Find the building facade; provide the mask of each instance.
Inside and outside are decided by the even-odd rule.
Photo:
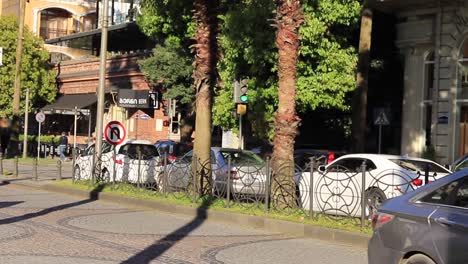
[[[464,0],[451,1],[421,0],[372,0],[371,6],[382,11],[394,13],[398,19],[397,26],[396,44],[404,60],[404,86],[402,136],[401,149],[402,153],[414,156],[421,156],[425,149],[433,147],[438,161],[444,164],[449,164],[462,155],[468,154],[468,1]]]
[[[97,92],[99,81],[99,61],[101,32],[99,23],[102,12],[101,1],[93,0],[28,0],[25,9],[25,25],[36,35],[41,37],[45,42],[45,47],[51,54],[51,61],[56,64],[58,97],[56,101],[42,109],[48,116],[43,126],[43,132],[50,134],[70,133],[73,137],[73,144],[87,144],[94,135],[96,122]],[[147,83],[137,61],[149,55],[154,43],[141,33],[133,20],[135,13],[138,9],[138,0],[109,0],[109,33],[105,96],[105,111],[104,122],[118,120],[126,125],[129,138],[155,141],[168,138],[178,141],[180,137],[180,131],[171,129],[172,123],[167,121],[172,119],[164,110],[161,91]],[[0,15],[19,15],[19,0],[0,0]],[[132,105],[119,103],[119,97],[124,94],[137,95],[147,104]]]

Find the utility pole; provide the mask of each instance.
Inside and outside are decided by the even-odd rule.
[[[24,117],[24,132],[23,137],[24,135],[23,144],[23,158],[26,158],[27,156],[27,145],[28,141],[27,140],[28,132],[28,128],[29,104],[29,88],[27,88],[26,95],[26,101]]]
[[[97,106],[96,129],[96,134],[95,155],[96,155],[94,159],[96,163],[97,167],[95,170],[97,173],[101,173],[100,162],[102,151],[103,128],[104,106],[104,100],[106,80],[106,74],[107,52],[108,30],[108,12],[109,0],[103,0],[103,4],[101,34],[100,62],[99,79],[99,84],[97,92]],[[93,172],[93,183],[95,178]]]
[[[15,81],[14,85],[13,106],[13,111],[14,115],[19,115],[21,87],[21,67],[23,47],[23,38],[24,22],[25,4],[25,0],[19,0],[20,7],[19,18],[18,25],[19,23],[18,32],[17,46],[16,55],[16,62]]]

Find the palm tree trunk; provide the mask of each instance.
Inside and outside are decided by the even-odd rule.
[[[276,40],[279,54],[278,69],[279,81],[278,94],[279,102],[277,112],[275,118],[275,133],[273,155],[273,171],[272,192],[273,202],[280,208],[288,208],[295,207],[294,161],[293,160],[294,144],[300,119],[296,113],[296,99],[297,61],[300,42],[299,39],[299,28],[303,21],[303,14],[299,0],[281,0],[277,2],[277,9],[276,26],[278,27]]]
[[[214,87],[216,83],[216,67],[218,56],[217,36],[218,32],[218,21],[217,16],[218,4],[217,0],[194,0],[194,21],[196,22],[197,28],[195,37],[196,43],[194,47],[196,53],[195,58],[195,67],[193,76],[196,90],[196,113],[194,154],[196,158],[192,161],[197,163],[191,168],[196,168],[196,186],[195,190],[198,195],[202,195],[211,190],[211,164],[210,160],[211,146],[212,111],[213,95]]]
[[[356,152],[365,152],[365,141],[367,126],[367,105],[368,83],[368,77],[370,58],[371,39],[373,14],[371,9],[367,8],[366,1],[364,3],[361,20],[361,29],[359,45],[359,56],[357,68],[357,88],[353,97],[352,112],[353,110],[352,121],[353,149]]]

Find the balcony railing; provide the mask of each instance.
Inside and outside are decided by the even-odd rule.
[[[53,28],[41,28],[40,31],[40,36],[46,40],[49,39],[60,37],[70,34],[76,33],[76,31],[74,30],[61,29]]]

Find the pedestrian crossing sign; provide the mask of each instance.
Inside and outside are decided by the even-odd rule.
[[[389,119],[385,111],[378,111],[378,113],[374,121],[374,125],[381,126],[386,126],[390,124],[390,123]]]

